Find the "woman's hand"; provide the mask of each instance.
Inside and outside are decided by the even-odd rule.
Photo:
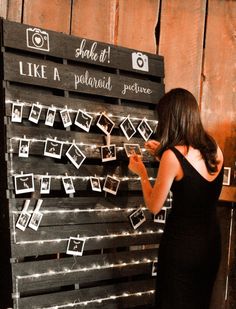
[[[146,142],[144,146],[145,146],[145,148],[152,156],[156,156],[156,153],[157,149],[160,145],[161,144],[157,141],[155,140],[151,140],[147,142]]]
[[[128,168],[134,173],[140,176],[141,177],[145,177],[147,176],[147,172],[142,160],[141,157],[136,154],[132,155],[131,155],[129,160],[129,164]]]

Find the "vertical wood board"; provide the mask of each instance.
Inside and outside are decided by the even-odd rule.
[[[201,108],[203,121],[207,129],[216,139],[223,151],[225,159],[225,165],[234,168],[236,148],[236,59],[236,1],[230,1],[210,0],[209,3],[206,36],[206,43],[204,64],[204,68],[203,94]]]
[[[199,101],[200,89],[203,45],[205,14],[206,0],[190,0],[184,1],[180,0],[174,1],[170,0],[166,0],[162,1],[161,14],[161,27],[159,47],[159,54],[165,57],[165,77],[166,91],[178,87],[185,88],[194,94]]]
[[[52,30],[69,34],[70,30],[71,0],[52,0],[48,1],[32,0],[24,0],[24,12],[23,21],[24,23]]]
[[[159,8],[160,0],[148,0],[144,1],[140,0],[120,0],[118,3],[117,20],[118,18],[116,38],[116,43],[125,47],[137,49],[147,52],[156,53],[156,49],[155,28],[158,21]]]
[[[72,13],[71,34],[73,35],[85,37],[89,39],[96,40],[109,43],[114,43],[115,20],[116,10],[116,0],[74,0],[73,3]]]

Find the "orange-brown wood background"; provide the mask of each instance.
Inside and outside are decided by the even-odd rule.
[[[231,186],[224,186],[220,200],[236,202],[236,81],[236,0],[230,0],[49,0],[0,0],[0,16],[6,19],[86,38],[101,41],[147,52],[156,53],[164,56],[165,64],[165,91],[175,87],[182,87],[187,89],[195,95],[199,103],[204,124],[208,131],[213,134],[223,151],[225,159],[225,166],[231,167]],[[236,280],[235,271],[231,271],[229,293],[234,301],[233,307],[236,302],[234,288]],[[233,239],[229,237],[227,233],[231,228],[225,223],[226,237],[225,247],[235,238],[235,223],[233,227]],[[235,259],[235,248],[231,248],[231,261],[220,273],[228,273],[227,267],[231,268]],[[223,280],[218,286],[222,291],[225,284]],[[227,251],[223,260],[227,260]],[[233,308],[229,303],[227,309]],[[224,308],[220,307],[218,303],[217,308]]]
[[[221,200],[236,201],[235,175],[236,165],[236,104],[235,100],[236,82],[236,1],[232,0],[100,0],[52,0],[48,1],[34,0],[0,0],[0,16],[12,21],[16,21],[64,33],[119,45],[130,48],[163,55],[165,59],[165,83],[166,91],[175,87],[182,87],[191,91],[197,98],[200,106],[204,124],[209,132],[214,136],[224,152],[225,160],[225,166],[231,167],[231,186],[222,188]]]

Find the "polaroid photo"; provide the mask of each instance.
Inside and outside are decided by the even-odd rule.
[[[84,131],[89,132],[90,128],[92,123],[93,117],[91,116],[87,113],[82,111],[83,110],[78,110],[75,120],[75,125],[79,127],[84,130]]]
[[[37,202],[35,209],[32,215],[28,225],[30,228],[36,231],[37,231],[43,216],[43,213],[39,211],[43,201],[42,199],[39,199]]]
[[[18,156],[21,157],[28,157],[29,155],[29,146],[30,140],[26,139],[20,139],[19,144]]]
[[[113,161],[111,160],[116,160],[116,145],[114,144],[110,144],[112,145],[107,146],[109,145],[101,146],[101,154],[102,162]]]
[[[21,230],[24,231],[25,231],[25,230],[27,226],[31,216],[29,212],[28,213],[28,209],[30,202],[30,200],[26,200],[24,204],[24,206],[16,223],[16,227]]]
[[[143,119],[138,126],[137,129],[145,141],[147,141],[151,135],[152,135],[153,131],[149,125],[146,119]]]
[[[158,213],[154,215],[154,222],[160,223],[164,223],[166,222],[167,210],[164,206]]]
[[[78,147],[74,144],[72,144],[66,153],[66,155],[77,169],[79,168],[85,159],[86,157]]]
[[[130,140],[132,136],[136,133],[136,130],[133,124],[129,118],[130,117],[126,117],[122,122],[120,125],[121,128],[125,136],[128,140]]]
[[[71,126],[72,124],[71,118],[69,112],[67,108],[66,108],[62,110],[61,109],[60,113],[63,124],[63,125],[65,128]]]
[[[106,135],[109,135],[114,127],[115,125],[115,123],[104,113],[102,113],[99,117],[99,118],[96,124]]]
[[[68,243],[66,253],[69,254],[77,256],[82,256],[83,254],[84,247],[85,243],[85,239],[82,239],[78,237],[70,237]]]
[[[68,194],[75,193],[75,190],[72,178],[73,177],[67,176],[63,177],[62,176],[62,180],[65,191]]]
[[[101,189],[100,179],[99,178],[94,176],[90,176],[90,181],[92,190],[95,191],[99,192],[103,191]]]
[[[228,185],[228,186],[230,185],[231,171],[231,167],[224,167],[223,183],[223,185]]]
[[[108,175],[105,180],[103,187],[103,191],[110,193],[114,195],[118,194],[117,193],[120,182],[120,180],[115,177],[110,176]]]
[[[49,108],[48,108],[45,121],[45,125],[52,127],[53,127],[55,119],[56,113],[56,108],[51,107]]]
[[[141,149],[139,144],[130,144],[124,143],[124,147],[127,157],[131,157],[130,156],[135,154],[141,156],[142,156],[142,154]]]
[[[144,222],[146,221],[146,218],[144,213],[141,207],[140,207],[130,215],[129,218],[133,228],[136,229]]]
[[[29,173],[31,174],[24,174],[16,175],[14,176],[15,192],[17,194],[19,194],[33,192],[35,191],[34,182],[34,178],[33,173]]]
[[[157,271],[158,261],[153,261],[152,266],[152,276],[157,276]]]
[[[42,108],[43,107],[38,104],[33,104],[30,112],[29,119],[28,117],[29,121],[30,121],[37,124],[39,121],[40,116]]]
[[[23,108],[23,104],[19,103],[13,103],[12,108],[11,121],[14,122],[21,123],[22,121]]]
[[[50,192],[51,180],[51,176],[43,176],[40,181],[40,194],[49,194]]]
[[[45,143],[44,152],[44,156],[52,157],[54,158],[61,159],[62,150],[63,146],[63,142],[60,142],[54,139],[51,139],[47,138]]]

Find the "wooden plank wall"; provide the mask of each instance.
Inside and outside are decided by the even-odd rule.
[[[224,186],[221,196],[222,201],[236,201],[235,174],[236,130],[235,88],[236,77],[235,73],[236,51],[235,37],[236,21],[236,1],[232,0],[143,0],[76,0],[72,1],[60,0],[43,1],[37,0],[1,0],[0,5],[0,16],[9,20],[27,23],[37,26],[89,38],[120,45],[125,47],[134,48],[153,53],[157,52],[165,57],[165,78],[166,90],[179,86],[184,87],[193,92],[199,101],[205,126],[216,138],[224,152],[225,160],[225,165],[232,168],[231,179],[231,186]],[[231,278],[235,279],[235,270]]]

